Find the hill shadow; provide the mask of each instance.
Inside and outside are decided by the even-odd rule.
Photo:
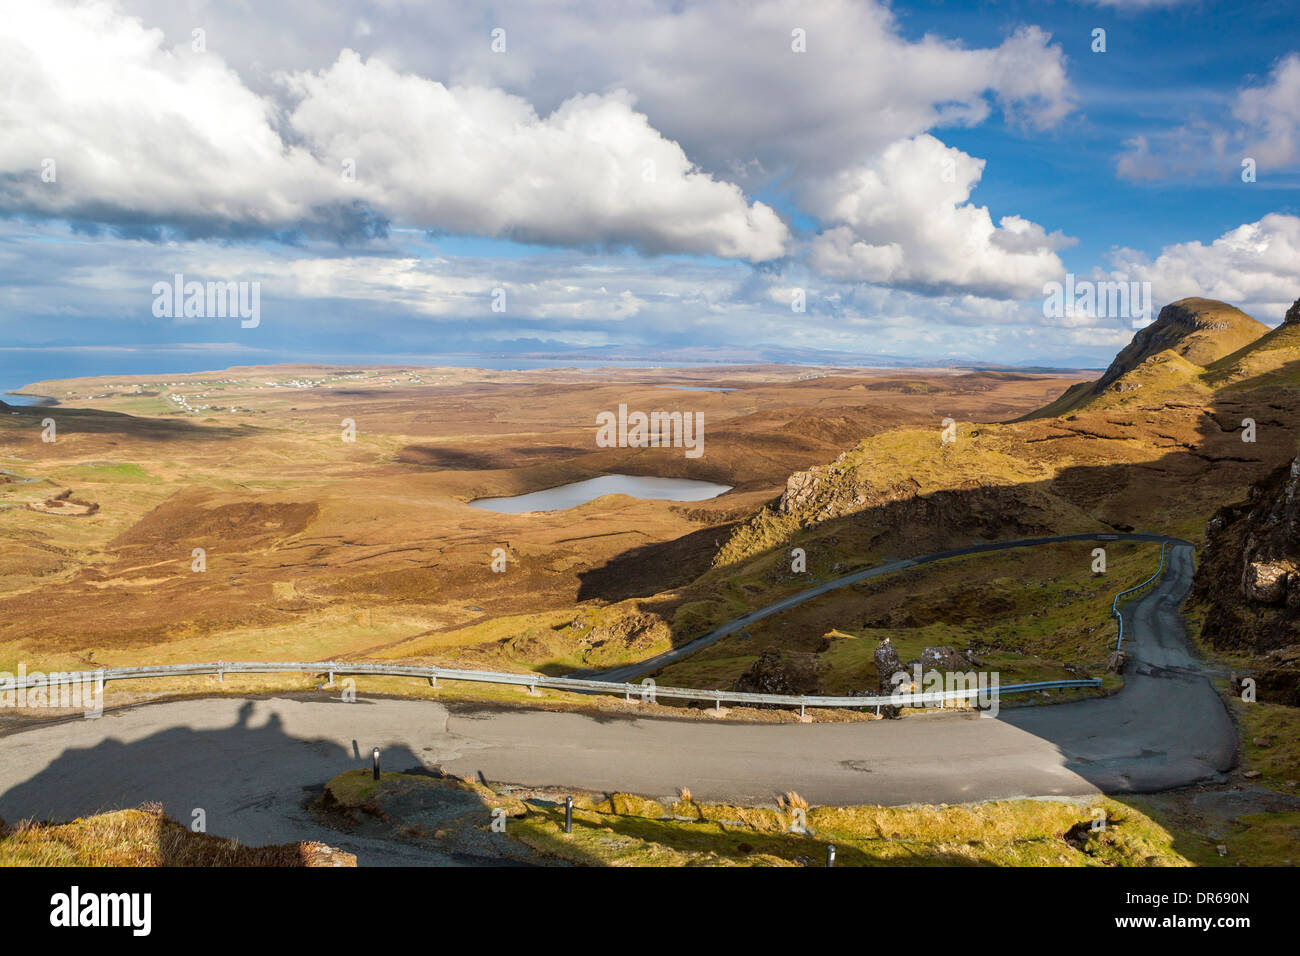
[[[0,422],[7,432],[15,423],[31,430],[33,440],[40,441],[41,422],[47,418],[54,418],[59,434],[121,435],[148,441],[176,441],[192,439],[230,440],[249,436],[263,430],[256,426],[245,424],[234,426],[205,424],[185,418],[141,417],[119,412],[63,406],[10,406],[0,402]]]
[[[87,746],[63,745],[49,763],[30,775],[14,761],[0,771],[0,780],[13,781],[0,794],[0,817],[10,826],[24,820],[60,822],[109,811],[159,804],[166,815],[188,828],[201,817],[206,832],[254,847],[315,840],[356,853],[358,864],[423,865],[448,862],[455,855],[410,843],[352,834],[323,826],[308,813],[307,805],[327,781],[343,771],[371,767],[371,746],[381,746],[382,772],[429,772],[419,756],[404,745],[390,745],[387,740],[352,740],[350,748],[330,739],[288,732],[272,700],[244,700],[234,721],[226,726],[177,725],[139,737],[111,737],[118,715],[110,712],[95,722],[77,718],[19,731],[7,738],[17,746],[32,745],[30,760],[39,761],[46,748],[59,746],[35,741],[33,735],[95,740]],[[365,700],[349,703],[336,699],[314,703],[353,708],[368,706]],[[270,711],[263,723],[252,721],[259,704]],[[132,712],[136,715],[162,713],[147,705]],[[164,858],[163,866],[181,861]]]
[[[737,524],[733,522],[696,531],[675,539],[643,545],[620,553],[602,565],[579,573],[578,602],[595,599],[611,603],[645,595],[647,586],[668,590],[693,581],[709,570],[713,556]]]
[[[779,520],[759,521],[752,539],[763,543],[729,566],[715,568],[673,594],[638,601],[639,612],[658,614],[670,627],[672,648],[682,648],[735,616],[881,562],[848,563],[818,577],[787,574],[790,547],[805,548],[811,570],[819,550],[910,558],[984,542],[1083,533],[1150,532],[1200,541],[1204,524],[1219,507],[1244,497],[1250,485],[1296,457],[1300,434],[1300,397],[1289,382],[1300,381],[1299,359],[1234,383],[1202,404],[1177,392],[1155,392],[1149,400],[998,426],[998,451],[1020,456],[1022,464],[1003,478],[966,471],[954,477],[954,487],[922,495],[906,494],[793,530]],[[1042,708],[1004,708],[999,722],[1053,744],[1069,771],[1106,792],[1135,792],[1175,785],[1200,771],[1211,777],[1234,766],[1236,733],[1187,641],[1183,619],[1175,611],[1187,594],[1174,592],[1191,583],[1188,568],[1182,568],[1175,584],[1160,593],[1123,689],[1109,698]],[[1082,723],[1103,720],[1119,736],[1109,749],[1088,744]],[[589,576],[593,582],[608,580],[621,568],[635,568],[638,556],[632,549]],[[961,455],[961,444],[989,425],[963,426],[953,451],[943,452],[936,425],[936,455]],[[714,600],[712,615],[675,619],[679,607],[697,607]],[[855,495],[889,497],[878,489],[856,489],[849,481],[843,498],[851,503]],[[1015,480],[1016,472],[1044,472],[1042,479]],[[1246,441],[1245,418],[1254,420],[1254,442]],[[616,680],[629,680],[631,664],[616,669]],[[630,593],[609,585],[591,595]],[[1125,635],[1138,633],[1132,617],[1126,617]],[[794,624],[781,630],[780,640],[791,640]],[[884,580],[907,581],[907,568]],[[1131,741],[1135,750],[1115,757]],[[817,507],[835,503],[815,498]]]
[[[1238,382],[1201,411],[1173,396],[1156,406],[1133,405],[1005,424],[1020,433],[1019,450],[1032,450],[1045,467],[1058,467],[1054,476],[1042,480],[999,482],[995,476],[972,477],[962,486],[921,495],[905,495],[796,529],[728,566],[709,568],[671,597],[656,599],[637,587],[640,568],[681,559],[684,570],[704,566],[705,543],[746,525],[746,521],[702,530],[669,542],[629,549],[581,575],[580,600],[593,598],[611,602],[641,596],[640,609],[670,621],[681,604],[721,597],[736,575],[748,580],[743,590],[758,608],[827,580],[870,567],[875,563],[847,560],[831,574],[801,575],[783,573],[791,546],[807,550],[809,569],[814,569],[819,545],[839,553],[885,553],[892,561],[984,542],[1088,532],[1151,532],[1179,536],[1173,529],[1198,512],[1207,520],[1218,507],[1240,498],[1250,485],[1296,457],[1300,434],[1300,394],[1277,379],[1300,381],[1300,359],[1258,377]],[[1070,465],[1069,460],[1105,458],[1109,442],[1117,455],[1136,438],[1164,451],[1147,459]],[[685,628],[672,627],[672,647],[679,647],[700,637],[724,620],[707,619]],[[1257,434],[1255,443],[1242,442],[1242,419],[1254,418]],[[974,437],[987,425],[973,424],[968,431]],[[775,498],[764,510],[774,515]],[[899,473],[899,486],[910,479]],[[900,547],[903,536],[913,544]]]

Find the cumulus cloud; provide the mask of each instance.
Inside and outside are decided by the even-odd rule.
[[[1266,324],[1277,324],[1287,308],[1300,294],[1300,217],[1274,213],[1235,228],[1207,244],[1196,241],[1165,246],[1154,260],[1132,249],[1120,249],[1113,255],[1114,277],[1151,282],[1156,305],[1193,295],[1216,299],[1238,306]]]
[[[679,145],[658,134],[623,92],[576,96],[542,119],[525,100],[493,88],[448,87],[345,50],[328,70],[282,76],[292,101],[287,111],[249,89],[216,52],[164,47],[162,34],[100,2],[74,7],[33,0],[0,20],[0,82],[12,111],[0,151],[0,213],[106,224],[124,234],[161,235],[166,228],[185,236],[329,235],[348,240],[383,234],[389,222],[545,243],[635,247],[648,251],[701,253],[759,261],[784,253],[788,230],[769,206],[748,202],[740,188],[696,170]],[[356,163],[356,178],[344,175],[346,161]]]
[[[291,128],[325,157],[354,160],[357,191],[372,205],[408,222],[450,231],[564,245],[630,245],[647,251],[705,253],[760,262],[784,253],[789,232],[772,209],[761,203],[748,203],[740,188],[697,171],[680,146],[657,133],[624,92],[574,96],[543,120],[524,99],[490,88],[450,88],[346,51],[331,68],[316,74],[296,74],[287,80],[299,101],[288,118]]]
[[[1117,162],[1117,173],[1131,180],[1155,180],[1211,174],[1226,175],[1239,173],[1246,157],[1256,160],[1258,176],[1300,164],[1300,54],[1292,53],[1276,63],[1263,83],[1238,90],[1230,108],[1211,119],[1199,117],[1166,130],[1127,139]]]
[[[1233,109],[1234,117],[1247,126],[1246,149],[1262,166],[1285,166],[1300,162],[1300,54],[1292,53],[1277,64],[1264,85],[1241,90]]]
[[[997,105],[1031,126],[1053,126],[1072,109],[1072,97],[1063,50],[1040,27],[1023,26],[992,47],[972,48],[942,36],[906,37],[888,3],[873,0],[701,0],[645,0],[613,6],[605,0],[564,0],[540,5],[533,0],[499,0],[488,9],[462,0],[436,0],[388,5],[381,15],[370,0],[338,0],[330,18],[318,17],[314,0],[280,0],[273,7],[196,0],[183,6],[171,0],[124,0],[128,8],[183,40],[196,23],[208,26],[212,44],[252,82],[268,70],[306,71],[334,60],[342,47],[377,55],[397,69],[457,85],[494,87],[525,96],[544,114],[579,92],[632,91],[653,125],[716,176],[730,177],[734,169],[793,176],[839,170],[899,140],[941,125],[981,123]],[[505,52],[493,52],[490,33],[504,30]],[[794,32],[801,31],[803,52],[796,52]]]
[[[74,307],[84,316],[100,315],[115,296],[120,322],[148,321],[149,285],[172,271],[264,281],[269,314],[259,335],[381,317],[385,336],[402,326],[502,341],[527,331],[587,344],[607,334],[779,342],[870,350],[917,336],[937,349],[943,323],[962,326],[965,336],[946,354],[995,349],[1038,311],[1004,297],[1039,297],[1043,282],[1064,271],[1057,254],[1070,240],[1009,210],[996,218],[970,199],[985,164],[925,133],[934,127],[981,124],[997,111],[1020,127],[1053,127],[1074,108],[1063,51],[1041,28],[1023,26],[983,49],[933,35],[911,40],[886,4],[875,0],[699,0],[647,0],[617,10],[598,0],[503,1],[487,9],[458,0],[379,4],[343,0],[324,18],[311,0],[285,0],[273,6],[173,0],[30,0],[0,19],[0,88],[7,136],[0,141],[0,216],[67,220],[84,236],[105,228],[111,233],[83,243],[59,232],[58,261],[28,314]],[[482,235],[578,249],[474,261],[429,253],[442,233]],[[775,187],[820,223],[801,247],[772,208],[745,195]],[[644,260],[623,251],[721,256],[734,262]],[[494,316],[484,308],[497,285],[510,292],[510,316]],[[808,289],[809,314],[795,320],[788,304],[795,286]],[[204,242],[208,239],[283,239],[278,245]],[[9,276],[24,275],[23,255],[10,248]],[[504,28],[507,53],[492,52],[491,30]],[[206,29],[206,52],[190,48],[195,26]],[[54,183],[40,178],[46,157],[58,164]],[[146,246],[120,237],[189,239]]]
[[[947,145],[927,134],[892,144],[876,160],[821,181],[806,192],[808,204],[827,226],[811,243],[810,261],[817,270],[839,280],[889,284],[941,292],[960,290],[978,295],[1021,297],[1040,295],[1043,284],[1065,272],[1057,251],[1074,241],[1018,216],[1004,216],[995,226],[987,208],[969,203],[971,192],[983,174],[984,162]]]
[[[162,33],[121,15],[108,3],[94,3],[76,7],[39,1],[10,8],[0,23],[0,89],[5,90],[5,136],[0,139],[0,212],[110,223],[127,230],[147,230],[162,224],[206,233],[282,228],[320,215],[312,210],[327,185],[322,169],[305,148],[286,144],[274,129],[271,103],[251,93],[219,57],[162,48]]]

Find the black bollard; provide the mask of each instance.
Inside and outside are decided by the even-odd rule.
[[[380,751],[378,747],[374,747],[372,750],[373,774],[373,779],[377,781],[380,779]]]
[[[834,845],[828,845],[827,846],[826,863],[827,867],[832,867],[835,865],[836,849]]]
[[[572,823],[573,799],[570,795],[565,797],[565,825],[564,830],[566,834],[572,834]]]

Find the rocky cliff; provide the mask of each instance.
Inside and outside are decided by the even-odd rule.
[[[1221,508],[1206,526],[1206,543],[1197,572],[1194,596],[1210,606],[1202,634],[1213,646],[1257,652],[1264,652],[1300,642],[1300,456],[1251,487],[1245,501]]]

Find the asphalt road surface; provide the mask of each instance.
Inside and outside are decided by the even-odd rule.
[[[157,703],[10,732],[0,738],[0,818],[60,819],[160,800],[169,814],[187,823],[194,808],[204,808],[209,832],[256,844],[315,838],[357,853],[361,864],[469,862],[386,841],[354,839],[316,825],[303,808],[313,789],[341,770],[368,765],[371,746],[381,746],[387,770],[432,766],[493,781],[664,796],[686,785],[698,799],[764,803],[791,789],[816,804],[952,803],[997,798],[1153,791],[1214,777],[1234,764],[1236,735],[1228,715],[1187,646],[1178,607],[1191,584],[1192,548],[1181,544],[1170,547],[1167,571],[1159,584],[1124,611],[1130,668],[1124,688],[1112,697],[1051,706],[1002,710],[997,718],[952,712],[873,722],[773,725],[595,715],[385,699],[220,698]]]

